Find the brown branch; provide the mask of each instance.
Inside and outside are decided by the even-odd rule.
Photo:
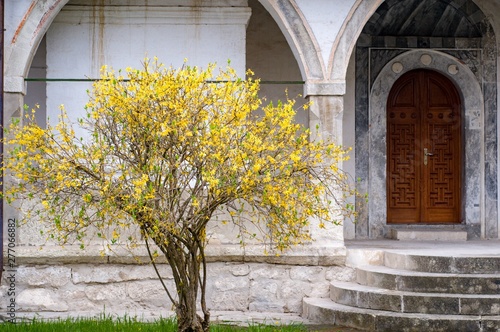
[[[166,285],[165,284],[161,275],[159,272],[154,259],[150,250],[149,244],[146,235],[145,240],[146,246],[150,260],[161,283],[169,298],[174,305],[175,306],[179,305],[171,295]]]

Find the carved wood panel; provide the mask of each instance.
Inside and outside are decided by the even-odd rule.
[[[460,99],[454,86],[448,79],[437,73],[426,70],[416,70],[403,75],[394,85],[389,96],[387,110],[387,213],[389,223],[445,223],[460,222],[461,176],[461,150]]]
[[[390,183],[392,194],[390,198],[390,206],[394,207],[417,208],[417,203],[418,181],[415,166],[415,124],[390,124],[388,134],[392,144],[390,154],[391,158],[389,160],[391,172]]]
[[[452,134],[450,125],[430,125],[429,130],[432,136],[432,150],[433,156],[429,160],[427,170],[429,181],[429,192],[427,204],[430,207],[454,207],[454,197],[455,193],[454,176],[455,173],[453,160],[454,154]]]

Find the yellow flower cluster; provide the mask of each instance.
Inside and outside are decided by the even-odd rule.
[[[243,219],[262,225],[265,230],[264,239],[270,241],[280,249],[309,240],[308,226],[310,218],[317,218],[323,223],[334,222],[337,215],[345,210],[342,199],[334,192],[349,193],[345,176],[337,167],[346,157],[346,151],[336,144],[310,141],[308,130],[295,123],[295,103],[291,100],[273,105],[263,105],[258,95],[260,82],[251,78],[241,80],[231,68],[217,72],[213,64],[204,70],[186,65],[179,69],[167,68],[155,61],[147,60],[143,69],[126,69],[124,74],[103,67],[101,79],[94,83],[91,98],[87,105],[88,118],[78,121],[90,134],[82,139],[76,136],[63,108],[59,124],[43,129],[34,124],[32,115],[28,116],[28,124],[13,123],[5,143],[10,147],[3,166],[16,180],[8,186],[5,195],[10,201],[38,199],[42,204],[35,205],[36,213],[51,221],[60,240],[83,239],[90,227],[102,238],[115,242],[132,223],[139,227],[142,235],[154,240],[159,247],[167,246],[171,239],[186,236],[198,236],[204,241],[205,227],[209,219],[221,208],[229,210],[234,223],[244,223]],[[129,237],[134,244],[138,239]]]

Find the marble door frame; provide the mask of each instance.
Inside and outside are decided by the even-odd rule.
[[[445,75],[455,84],[461,95],[464,140],[464,167],[462,201],[463,206],[463,224],[479,227],[484,231],[485,223],[485,164],[484,145],[485,130],[484,103],[482,87],[473,72],[464,64],[453,56],[437,51],[427,49],[408,51],[395,57],[385,65],[370,88],[369,109],[369,156],[368,193],[369,237],[380,237],[387,234],[386,181],[386,104],[389,92],[394,83],[402,74],[414,69],[424,68],[437,71]]]

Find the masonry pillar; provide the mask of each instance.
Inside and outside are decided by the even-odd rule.
[[[10,80],[6,79],[4,86],[4,110],[3,119],[5,127],[9,126],[13,118],[20,118],[23,110],[24,94],[20,91],[13,91],[12,87],[6,83]],[[8,225],[13,220],[19,221],[19,211],[11,204],[7,204],[5,200],[3,202],[3,216],[4,224],[3,222],[4,238],[7,238],[7,235],[12,238],[12,231],[7,234]],[[9,172],[4,172],[4,183],[9,183]],[[14,234],[16,241],[14,242],[18,245],[19,238],[17,228]],[[4,152],[7,153],[9,152],[4,146]],[[4,248],[7,243],[4,241]],[[4,134],[6,139],[8,134]]]
[[[343,145],[343,118],[344,104],[345,84],[333,83],[316,83],[306,82],[304,94],[312,104],[310,108],[309,121],[309,127],[311,130],[313,140],[330,140],[334,142],[338,145]],[[333,244],[343,243],[344,239],[344,219],[339,217],[342,224],[338,225],[328,224],[324,230],[317,227],[317,222],[312,221],[311,234],[316,241],[314,246],[329,246]],[[342,170],[344,165],[339,165]]]

